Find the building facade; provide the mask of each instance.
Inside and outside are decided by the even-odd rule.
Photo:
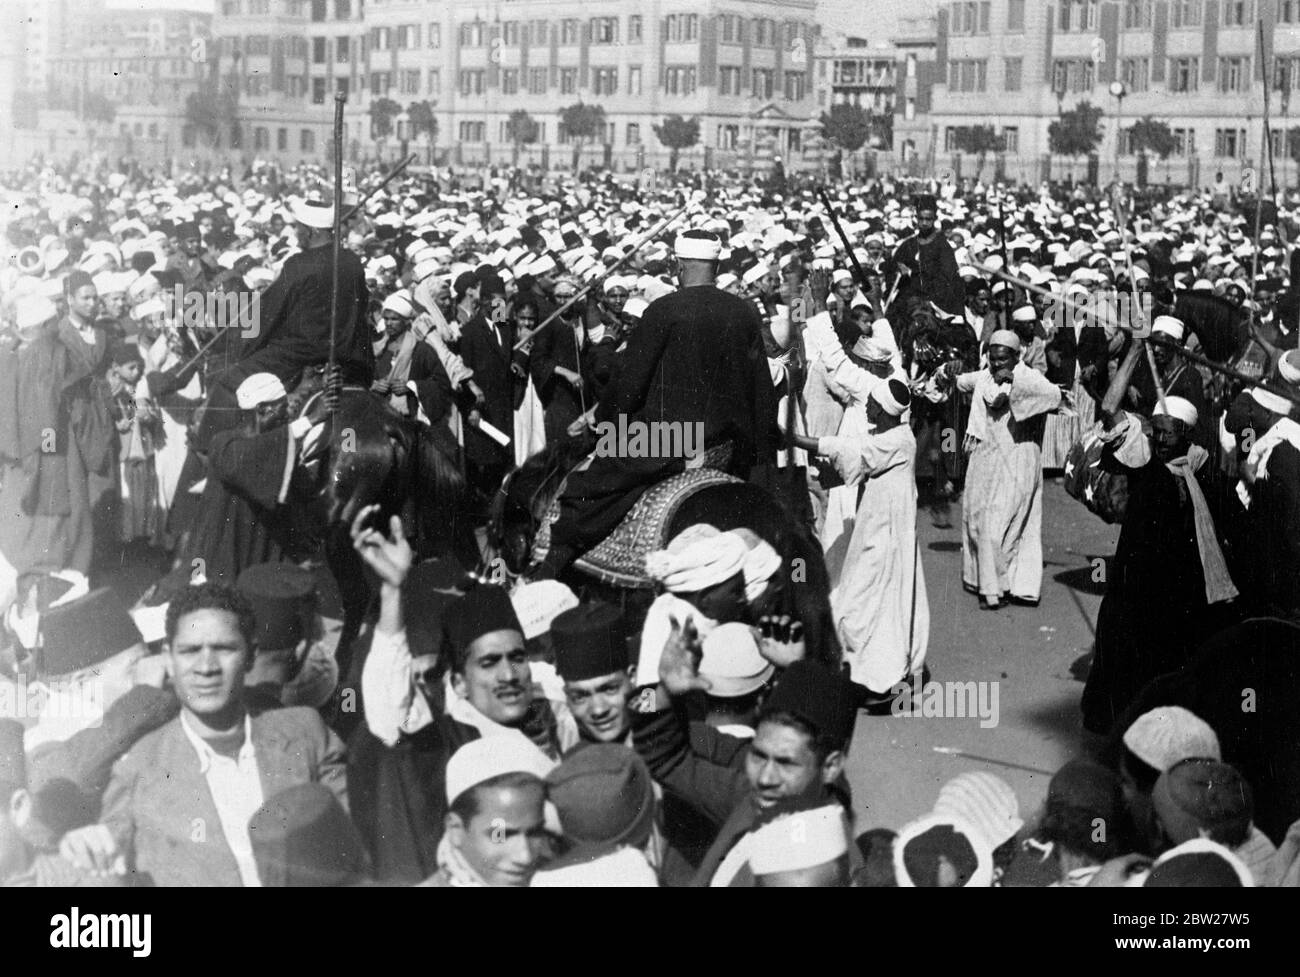
[[[283,159],[320,158],[331,138],[334,92],[347,92],[346,153],[352,159],[396,156],[404,149],[455,162],[544,162],[554,167],[570,164],[573,141],[560,124],[559,109],[581,101],[605,109],[605,129],[582,150],[582,165],[604,162],[623,170],[666,163],[669,149],[659,144],[651,127],[671,113],[700,119],[699,146],[682,154],[683,165],[745,166],[778,153],[797,159],[816,108],[810,75],[816,35],[815,0],[497,0],[475,3],[337,0],[217,0],[212,28],[223,87],[239,91],[240,148]],[[537,143],[515,147],[506,126],[512,112],[523,109],[537,124]],[[432,141],[420,125],[425,103],[437,122]]]
[[[1150,161],[1148,181],[1206,186],[1221,172],[1234,181],[1256,180],[1262,171],[1265,79],[1269,78],[1270,130],[1279,182],[1291,163],[1282,151],[1283,134],[1289,125],[1290,95],[1300,84],[1300,1],[1285,0],[943,0],[938,11],[936,70],[932,119],[936,135],[935,168],[974,176],[972,161],[955,152],[958,127],[989,124],[1005,137],[1007,179],[1086,178],[1088,161],[1052,158],[1047,129],[1060,113],[1086,101],[1105,110],[1093,170],[1098,180],[1135,179],[1139,168],[1129,130],[1135,120],[1148,115],[1169,123],[1177,147],[1168,159]],[[995,167],[987,162],[980,178],[992,179]],[[1121,98],[1110,91],[1115,81],[1124,83]]]

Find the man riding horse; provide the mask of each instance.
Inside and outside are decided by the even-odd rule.
[[[745,479],[754,465],[773,456],[778,443],[775,398],[756,311],[744,300],[715,287],[721,244],[719,237],[700,229],[682,233],[674,244],[681,288],[651,304],[629,342],[620,364],[593,417],[597,429],[625,431],[652,441],[660,431],[679,432],[682,444],[695,443],[696,451],[730,446],[730,459],[721,464],[730,473]],[[535,572],[539,578],[556,577],[574,560],[611,533],[621,522],[647,488],[703,460],[701,456],[645,457],[620,444],[617,451],[600,450],[570,475],[559,499],[559,517],[551,527],[549,551]],[[702,443],[685,441],[695,431],[702,431]]]

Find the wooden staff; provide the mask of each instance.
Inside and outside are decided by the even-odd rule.
[[[330,343],[326,378],[328,383],[335,373],[337,357],[335,348],[338,324],[341,247],[342,204],[343,198],[342,178],[343,158],[342,150],[344,105],[347,98],[345,93],[340,92],[335,94],[334,139],[334,185],[331,300],[330,307]]]

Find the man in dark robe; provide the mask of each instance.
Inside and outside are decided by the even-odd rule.
[[[776,399],[762,336],[762,322],[750,302],[715,288],[720,241],[705,231],[687,231],[678,238],[676,248],[681,284],[679,291],[654,301],[644,314],[593,417],[598,426],[631,432],[680,431],[684,443],[687,432],[703,431],[701,450],[730,443],[729,472],[747,479],[755,465],[772,459],[781,436],[776,429]],[[624,445],[612,454],[598,453],[586,469],[572,473],[560,498],[560,516],[552,527],[551,548],[539,569],[540,576],[557,576],[573,559],[609,535],[649,486],[686,469],[686,457],[638,457]]]
[[[382,397],[403,416],[414,417],[422,410],[430,423],[437,429],[445,429],[444,421],[453,403],[451,382],[435,349],[427,343],[418,341],[410,327],[418,310],[404,292],[395,292],[383,302],[384,335],[374,343],[375,361],[375,377],[370,390]],[[414,391],[407,385],[414,384]]]
[[[965,293],[952,247],[937,227],[937,206],[933,196],[923,195],[914,199],[916,233],[902,242],[894,252],[893,261],[906,277],[902,290],[921,296],[949,315],[963,317],[965,310]]]
[[[272,374],[255,374],[242,384],[237,395],[239,407],[246,412],[240,427],[213,435],[208,456],[208,475],[192,528],[182,544],[177,566],[182,579],[197,573],[212,581],[233,585],[243,568],[296,557],[292,513],[285,503],[302,439],[323,420],[328,409],[325,398],[318,398],[305,416],[286,424],[287,399],[282,384]]]
[[[1240,603],[1219,544],[1215,518],[1220,507],[1211,492],[1206,452],[1189,441],[1197,420],[1195,408],[1186,400],[1170,396],[1152,419],[1153,434],[1146,438],[1135,415],[1102,415],[1108,444],[1101,458],[1104,468],[1128,476],[1128,502],[1115,556],[1107,565],[1105,594],[1098,615],[1094,658],[1082,698],[1085,728],[1104,735],[1151,679],[1184,666],[1203,637],[1236,621]]]

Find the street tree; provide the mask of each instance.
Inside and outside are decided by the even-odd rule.
[[[1099,106],[1094,106],[1087,100],[1083,100],[1070,110],[1061,110],[1059,117],[1048,125],[1049,147],[1052,153],[1075,159],[1089,156],[1095,152],[1102,139],[1100,121],[1105,111]]]
[[[393,119],[402,112],[401,106],[395,101],[386,97],[374,100],[370,105],[369,111],[371,126],[371,136],[375,139],[381,139],[393,134]]]
[[[822,135],[837,148],[837,156],[831,167],[838,172],[842,169],[843,154],[852,154],[863,147],[872,133],[872,122],[870,114],[860,106],[847,103],[838,103],[831,106],[829,112],[823,112],[819,120]]]
[[[989,152],[1002,152],[1005,147],[1005,137],[995,132],[992,125],[980,125],[959,127],[954,134],[955,147],[961,152],[975,156],[977,167],[974,179],[978,180]]]
[[[1145,155],[1154,155],[1166,164],[1166,178],[1168,178],[1167,160],[1174,153],[1177,143],[1168,122],[1147,115],[1136,121],[1130,128],[1130,139],[1134,153]]]
[[[575,174],[579,171],[582,150],[586,144],[602,137],[606,130],[605,113],[603,107],[598,105],[590,105],[579,102],[559,110],[562,128],[573,146],[572,167]]]
[[[536,143],[539,136],[539,125],[526,110],[521,108],[512,111],[506,122],[506,135],[512,146],[513,154],[513,165],[517,167],[524,146]]]
[[[698,118],[685,119],[677,113],[666,117],[661,125],[651,125],[658,141],[670,150],[669,171],[676,172],[680,151],[694,146],[699,143],[700,127]]]

